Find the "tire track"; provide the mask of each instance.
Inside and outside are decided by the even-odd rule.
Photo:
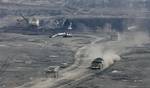
[[[105,41],[109,41],[107,40],[109,39],[101,38],[94,36],[96,38],[95,41],[91,42],[90,44],[79,49],[75,56],[77,57],[75,58],[81,58],[79,59],[83,60],[81,64],[79,65],[81,66],[79,66],[75,69],[74,70],[78,69],[79,71],[85,69],[87,69],[83,71],[82,75],[77,76],[79,77],[75,76],[77,77],[73,79],[68,81],[69,80],[61,80],[66,82],[63,83],[65,84],[59,84],[49,88],[69,88],[73,87],[73,86],[78,84],[79,83],[83,80],[87,78],[95,75],[94,71],[93,73],[89,72],[88,66],[89,68],[90,64],[91,63],[87,63],[92,61],[90,60],[86,60],[86,58],[85,60],[86,56],[82,58],[79,56],[82,54],[86,54],[86,50],[85,49],[88,49],[90,45],[91,46],[97,43],[100,43]],[[82,53],[83,50],[85,51],[83,52]]]
[[[91,42],[91,43],[80,48],[75,55],[76,60],[75,61],[73,65],[68,68],[67,68],[59,72],[64,74],[61,75],[63,76],[58,79],[52,79],[50,78],[45,81],[40,81],[34,84],[35,83],[31,83],[31,86],[30,83],[28,84],[22,85],[24,86],[16,87],[17,88],[64,88],[68,86],[68,85],[75,84],[81,80],[86,78],[92,75],[94,75],[94,73],[90,73],[88,68],[90,65],[91,59],[84,59],[88,57],[87,52],[90,47],[91,46],[95,44],[95,43],[100,41],[104,39],[96,36],[91,35],[87,35],[89,38],[89,36],[95,39],[95,40]],[[28,86],[29,84],[30,86]]]

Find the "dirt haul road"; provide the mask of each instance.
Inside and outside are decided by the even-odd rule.
[[[50,78],[44,81],[39,81],[34,84],[33,84],[29,86],[17,87],[18,88],[71,88],[73,84],[74,85],[86,78],[95,74],[95,72],[90,72],[92,71],[87,68],[89,67],[92,60],[97,57],[102,57],[104,60],[104,69],[107,68],[114,63],[114,61],[120,60],[120,59],[119,55],[123,53],[124,53],[124,49],[127,47],[131,47],[138,46],[144,43],[148,43],[146,42],[150,39],[146,35],[140,32],[141,33],[131,33],[123,35],[119,41],[115,41],[103,42],[103,40],[109,41],[107,40],[109,39],[100,37],[93,36],[91,37],[97,38],[88,45],[82,47],[77,51],[76,56],[75,54],[76,59],[75,63],[70,67],[66,69],[61,71],[61,77],[60,77],[57,79],[52,79]],[[143,36],[139,38],[137,35],[138,34],[143,34]],[[133,40],[134,38],[134,42]],[[129,38],[126,38],[127,37]]]
[[[95,39],[89,44],[82,47],[78,49],[75,55],[76,60],[75,60],[74,64],[69,67],[65,69],[60,71],[60,76],[58,79],[50,78],[46,79],[48,80],[41,81],[43,80],[31,82],[22,86],[16,87],[17,88],[62,88],[66,86],[68,86],[68,84],[70,84],[78,82],[78,81],[87,77],[94,74],[95,73],[90,72],[88,68],[90,66],[91,62],[94,58],[97,58],[92,56],[93,55],[94,55],[95,50],[98,50],[93,47],[94,45],[95,47],[95,43],[105,39],[103,37],[99,37],[91,35],[88,35],[88,37],[91,37]],[[90,56],[91,51],[92,53]]]

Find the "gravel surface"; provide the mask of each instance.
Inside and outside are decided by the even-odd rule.
[[[38,79],[43,78],[45,78],[44,72],[47,67],[50,66],[60,66],[64,63],[68,63],[68,65],[71,65],[74,61],[74,55],[76,50],[83,45],[89,43],[91,38],[83,37],[63,38],[47,38],[49,37],[45,35],[43,36],[31,36],[18,34],[12,33],[1,33],[0,36],[0,82],[0,88],[11,88],[13,87],[22,85],[27,82]]]
[[[101,73],[97,73],[95,76],[88,78],[86,79],[88,80],[84,80],[81,82],[76,86],[72,87],[73,88],[149,88],[150,86],[149,81],[150,83],[150,75],[149,77],[150,71],[149,69],[150,65],[150,52],[148,50],[150,49],[145,49],[145,47],[140,48],[141,50],[140,49],[139,51],[139,47],[135,47],[131,49],[133,49],[133,53],[129,55],[125,55],[121,61],[117,62],[112,66],[108,69]],[[149,52],[139,53],[134,52],[135,49],[137,49],[137,51],[142,52],[142,50],[147,50]]]

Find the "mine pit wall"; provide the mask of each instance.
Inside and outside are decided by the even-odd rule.
[[[72,28],[74,28],[70,31],[73,32],[101,32],[105,31],[109,29],[121,32],[125,31],[129,28],[128,27],[136,25],[135,26],[139,25],[138,26],[138,29],[141,30],[146,30],[150,32],[150,27],[149,22],[150,24],[150,18],[129,18],[113,17],[88,17],[84,18],[84,16],[82,17],[71,17],[73,18],[66,17],[64,16],[65,19],[67,19],[64,25],[60,27],[56,27],[55,29],[50,27],[49,28],[50,24],[51,23],[43,23],[42,26],[44,28],[40,29],[37,30],[36,28],[35,31],[33,28],[29,28],[28,26],[23,27],[19,28],[15,25],[12,27],[0,28],[3,29],[8,29],[8,32],[22,33],[22,32],[26,34],[31,34],[29,33],[34,32],[36,33],[32,33],[35,34],[55,34],[55,33],[68,31],[67,29],[71,21],[72,23]],[[47,22],[51,21],[51,19],[43,18],[40,19],[41,22],[45,21]],[[13,27],[13,31],[12,29]]]
[[[135,30],[142,30],[150,32],[150,27],[149,22],[150,24],[150,18],[70,18],[72,19],[68,19],[68,20],[64,26],[64,29],[66,29],[69,24],[69,22],[72,22],[73,23],[72,28],[73,26],[73,31],[78,31],[82,32],[87,31],[97,32],[97,30],[104,31],[108,29],[109,29],[121,32],[129,30],[128,29],[128,27],[132,26],[136,26],[139,27]]]
[[[72,28],[73,26],[73,31],[81,31],[79,32],[88,31],[94,31],[92,32],[100,31],[104,31],[108,29],[109,29],[121,32],[126,29],[127,29],[128,25],[127,22],[128,24],[128,19],[122,18],[71,18],[73,19],[68,19],[68,23],[67,21],[65,25],[64,24],[64,28],[65,30],[68,24],[69,26],[69,22],[72,22],[73,23]]]

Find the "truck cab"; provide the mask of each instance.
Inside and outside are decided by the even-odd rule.
[[[104,61],[102,58],[98,57],[99,58],[94,59],[91,64],[91,67],[89,68],[94,69],[98,69],[102,70],[103,69],[103,65]]]

